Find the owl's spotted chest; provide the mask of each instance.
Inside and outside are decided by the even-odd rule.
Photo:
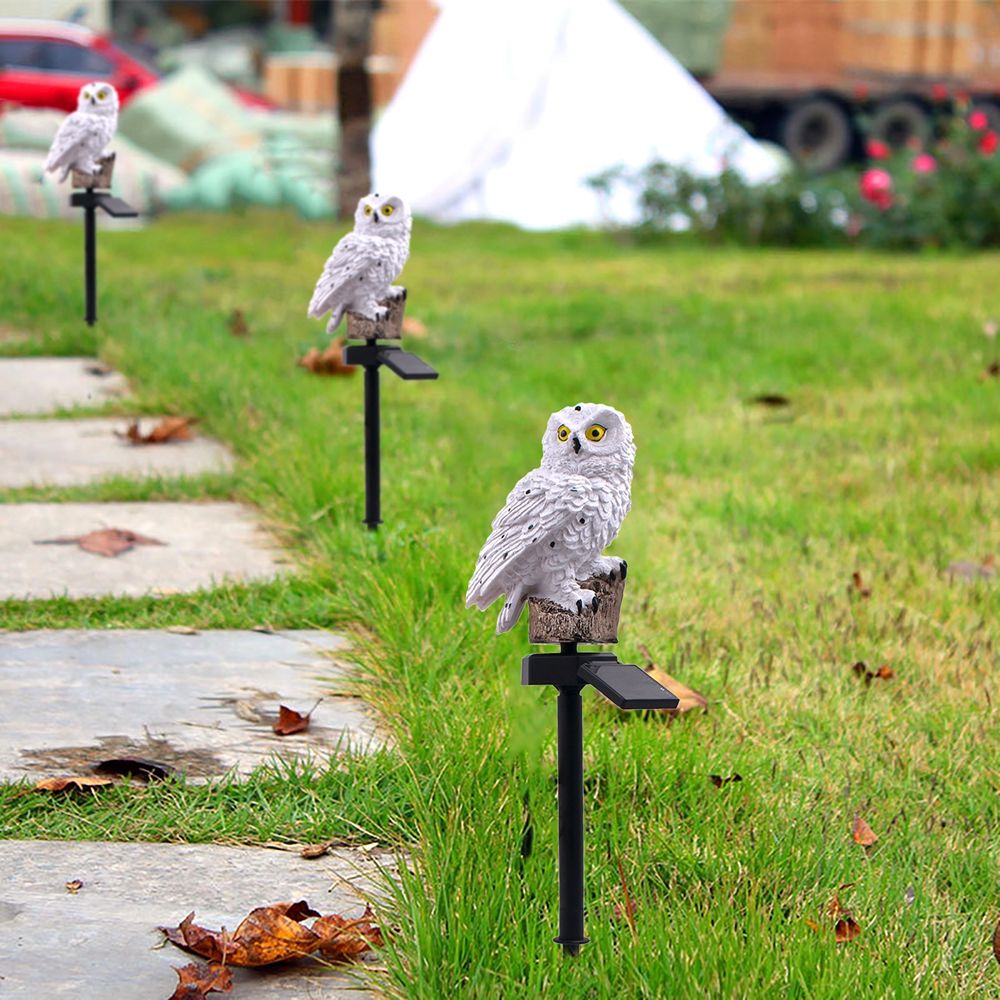
[[[585,569],[587,563],[596,558],[615,538],[627,511],[629,502],[627,485],[596,478],[581,490],[582,494],[580,508],[555,540],[555,546],[550,544],[547,556],[554,562],[562,564],[568,562],[579,563],[581,569]]]

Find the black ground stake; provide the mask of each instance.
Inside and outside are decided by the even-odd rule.
[[[621,709],[671,709],[679,707],[679,699],[637,666],[620,662],[612,653],[579,652],[575,642],[563,642],[558,653],[536,653],[525,656],[522,661],[522,685],[553,685],[558,691],[557,709],[558,721],[558,848],[559,870],[559,934],[555,939],[567,955],[576,955],[588,940],[585,935],[584,850],[583,727],[581,691],[589,683]]]
[[[438,372],[417,355],[395,346],[369,341],[363,344],[352,344],[344,347],[342,358],[345,364],[364,366],[365,454],[365,481],[366,491],[364,524],[374,531],[381,522],[380,429],[380,393],[379,368],[384,365],[403,380],[430,380],[438,378]]]
[[[72,207],[82,207],[84,212],[85,290],[85,319],[88,325],[93,325],[96,320],[96,273],[97,269],[96,252],[96,209],[100,208],[109,215],[116,218],[128,218],[137,217],[139,213],[121,199],[105,191],[99,191],[89,188],[71,193],[70,203]]]

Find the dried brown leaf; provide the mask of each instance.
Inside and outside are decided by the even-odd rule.
[[[679,699],[679,706],[675,709],[656,710],[665,712],[669,715],[673,716],[696,709],[707,711],[708,701],[706,697],[665,672],[655,664],[649,650],[644,645],[640,644],[640,649],[649,662],[643,669],[660,684],[665,687]]]
[[[404,316],[401,325],[401,333],[410,336],[420,339],[426,337],[428,332],[426,325],[420,319],[410,316]]]
[[[894,672],[888,664],[883,664],[875,671],[868,670],[867,664],[863,661],[859,661],[852,665],[852,670],[865,681],[866,685],[871,683],[873,679],[889,680],[895,676]]]
[[[193,436],[191,428],[197,419],[177,416],[168,416],[161,419],[150,431],[143,433],[138,419],[132,421],[124,433],[118,433],[118,436],[126,439],[134,445],[153,445],[192,440]]]
[[[243,309],[237,308],[232,311],[227,322],[228,329],[234,336],[241,337],[248,337],[250,332]]]
[[[303,846],[300,851],[300,857],[310,860],[319,858],[327,854],[332,846],[332,841],[327,841],[322,843],[307,845]]]
[[[196,635],[200,634],[198,629],[184,625],[173,625],[165,628],[165,631],[172,634],[185,635]]]
[[[993,361],[981,372],[979,377],[982,382],[992,378],[1000,377],[1000,361]]]
[[[725,777],[715,774],[710,774],[709,779],[717,788],[721,788],[724,785],[733,782],[740,782],[743,780],[740,774],[734,772],[732,775]]]
[[[865,586],[860,572],[855,570],[852,574],[852,581],[851,588],[854,593],[863,598],[869,598],[872,592],[870,587]]]
[[[856,814],[853,825],[852,836],[855,842],[863,846],[868,847],[872,845],[877,841],[878,837],[864,819],[858,814]]]
[[[113,784],[113,779],[106,777],[88,775],[90,776],[62,776],[42,779],[33,786],[33,790],[55,793],[81,791],[92,788],[101,787]]]
[[[313,930],[321,939],[319,950],[323,957],[331,961],[347,961],[371,949],[372,946],[379,947],[384,943],[380,928],[372,922],[372,911],[367,907],[361,918],[350,920],[338,915],[321,916],[313,925]]]
[[[225,993],[231,991],[233,986],[231,970],[223,965],[215,964],[205,965],[198,963],[190,963],[183,967],[173,967],[179,979],[176,989],[170,1000],[203,1000],[209,992]]]
[[[763,393],[750,398],[751,404],[774,408],[781,408],[791,406],[791,400],[785,395],[778,393]]]
[[[84,884],[81,880],[75,879],[65,883],[65,887],[68,893],[76,895]]]
[[[159,928],[173,944],[210,960],[241,967],[257,967],[303,957],[317,951],[330,960],[346,960],[382,943],[381,931],[370,920],[371,914],[368,909],[360,919],[350,920],[338,915],[321,916],[303,900],[295,903],[280,903],[254,909],[231,934],[225,930],[212,931],[194,924],[192,912],[176,927]],[[312,917],[317,917],[311,928],[301,922]]]
[[[1000,962],[1000,923],[999,921],[993,933],[992,944],[993,954],[999,964]]]
[[[297,364],[316,374],[329,375],[351,375],[356,372],[357,366],[343,364],[342,355],[345,342],[343,338],[335,338],[322,352],[314,347],[299,359]]]
[[[305,715],[283,705],[279,705],[279,718],[272,726],[273,731],[278,735],[282,736],[295,734],[307,730],[310,723],[311,716],[322,699],[319,699]]]
[[[110,558],[116,557],[139,545],[151,545],[162,546],[166,543],[126,529],[106,528],[96,530],[80,536],[64,536],[48,540],[36,541],[35,544],[43,544],[66,545],[75,544],[84,551]]]
[[[860,927],[851,915],[847,914],[836,921],[835,928],[835,939],[838,944],[848,942],[855,939],[860,935],[861,931]]]

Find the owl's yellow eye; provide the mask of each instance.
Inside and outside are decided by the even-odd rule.
[[[389,205],[384,205],[381,210],[383,215],[387,217],[391,216],[393,214],[394,210],[393,206]]]
[[[364,212],[366,216],[371,216],[373,212],[373,208],[369,205],[365,205]]]
[[[591,441],[597,442],[602,440],[606,433],[606,428],[602,425],[596,423],[588,427],[585,433],[586,438]]]
[[[570,436],[570,429],[565,425],[561,425],[557,430],[557,436],[559,441],[564,442],[568,440]]]
[[[109,94],[108,90],[103,88],[97,92],[97,96],[99,100],[103,100],[107,98]]]

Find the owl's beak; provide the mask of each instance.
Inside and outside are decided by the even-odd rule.
[[[581,443],[578,437],[575,434],[572,439],[573,448],[575,453],[579,453],[581,449]]]
[[[378,224],[379,220],[379,215],[377,211],[373,216],[373,220],[375,224]]]

